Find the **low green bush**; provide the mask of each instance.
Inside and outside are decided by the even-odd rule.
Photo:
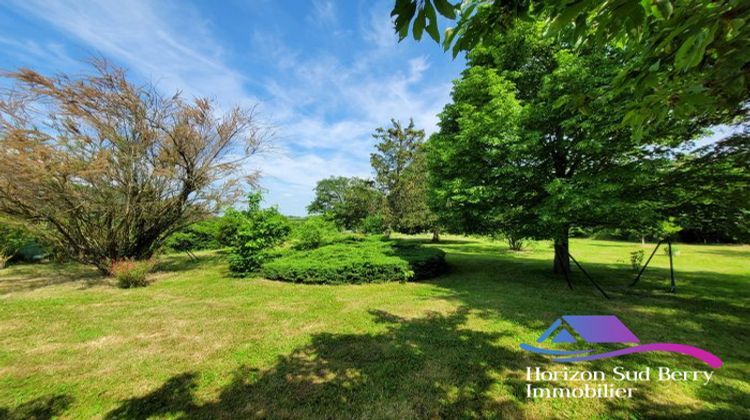
[[[432,248],[423,248],[411,246],[398,246],[392,242],[371,239],[365,240],[357,240],[353,240],[325,246],[309,251],[292,251],[263,265],[262,272],[265,278],[304,283],[326,283],[331,284],[354,283],[365,283],[395,281],[402,282],[434,276],[445,270],[445,256],[443,251]]]
[[[110,271],[117,281],[118,287],[125,288],[144,287],[148,285],[147,275],[155,267],[155,262],[152,258],[151,260],[140,261],[126,260],[117,261],[112,264]]]

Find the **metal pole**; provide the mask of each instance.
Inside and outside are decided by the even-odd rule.
[[[673,261],[673,257],[671,240],[668,240],[669,261],[670,265],[670,274],[671,282],[670,293],[676,293],[676,287],[674,274]]]
[[[610,299],[610,298],[607,294],[593,279],[577,261],[573,256],[568,253],[568,254],[570,258],[578,267],[584,274],[594,285],[603,295],[605,298]]]
[[[639,280],[641,276],[654,256],[658,249],[661,244],[662,244],[663,240],[660,240],[644,265],[641,269],[637,276],[634,280],[629,286],[629,287],[633,287]]]

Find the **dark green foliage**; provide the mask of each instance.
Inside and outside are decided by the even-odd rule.
[[[334,223],[320,216],[313,216],[295,226],[292,231],[292,236],[294,241],[293,248],[300,250],[305,250],[314,249],[333,242],[342,237],[341,233]]]
[[[243,275],[251,273],[259,269],[262,263],[269,259],[274,248],[283,243],[290,233],[291,229],[287,220],[276,208],[261,209],[262,194],[256,192],[248,195],[248,209],[243,211],[230,211],[228,215],[233,224],[235,233],[230,239],[231,247],[229,257],[229,269],[237,275]]]
[[[294,251],[264,264],[262,272],[266,278],[305,283],[328,283],[332,284],[351,283],[365,283],[395,281],[402,282],[434,276],[445,270],[445,255],[443,251],[432,248],[427,248],[394,246],[394,242],[369,239],[363,241],[333,244],[310,251]]]
[[[20,225],[4,222],[0,219],[0,260],[9,262],[18,261],[31,262],[36,261],[44,257],[47,252],[39,239],[26,229]],[[1,269],[3,264],[0,264]]]
[[[229,247],[233,245],[238,231],[245,217],[243,213],[234,209],[228,209],[222,217],[220,218],[217,229],[217,242],[222,247]]]
[[[701,242],[750,242],[750,154],[750,127],[745,127],[743,132],[699,149],[675,161],[671,167],[663,182],[671,187],[659,191],[662,196],[661,200],[669,204],[666,215],[674,218],[676,224],[682,227],[681,238]]]
[[[420,280],[435,277],[447,271],[448,266],[445,260],[445,252],[436,248],[430,248],[412,245],[402,245],[397,242],[394,246],[395,252],[398,257],[406,260],[414,274],[411,280]]]
[[[376,185],[385,197],[382,215],[388,228],[395,231],[410,234],[432,230],[436,220],[428,205],[427,194],[427,183],[428,175],[426,159],[423,149],[425,131],[416,129],[412,119],[407,126],[403,126],[399,121],[391,119],[392,126],[387,128],[378,128],[373,136],[378,141],[375,152],[371,154],[370,163],[376,174]]]
[[[222,224],[222,218],[214,217],[191,225],[171,235],[164,244],[166,248],[174,251],[183,252],[210,249],[216,249],[221,247],[219,240],[220,227]]]
[[[369,215],[363,219],[361,223],[359,228],[363,233],[368,234],[384,234],[387,230],[387,225],[385,220],[382,214],[377,214]]]
[[[368,216],[380,213],[383,206],[383,194],[376,189],[372,181],[355,177],[350,178],[342,177],[331,177],[318,181],[315,190],[315,197],[313,201],[307,208],[308,212],[321,215],[335,222],[340,228],[348,230],[359,230],[362,220]]]
[[[628,130],[611,122],[620,119],[622,110],[612,106],[623,96],[609,91],[606,83],[615,73],[625,59],[608,51],[577,52],[563,47],[544,37],[540,24],[519,25],[511,31],[475,48],[468,56],[469,67],[455,84],[452,94],[453,100],[440,115],[440,131],[431,137],[427,144],[434,207],[441,217],[442,223],[452,230],[469,233],[492,234],[502,233],[515,239],[526,237],[555,240],[555,272],[568,272],[567,247],[569,227],[628,227],[658,222],[659,198],[643,196],[644,186],[656,187],[657,168],[665,163],[668,149],[684,140],[688,127],[673,123],[663,136],[638,141]]]
[[[630,57],[608,81],[610,89],[634,94],[631,99],[619,103],[628,111],[612,123],[622,122],[634,128],[633,135],[642,136],[653,126],[673,118],[698,119],[708,123],[729,122],[746,113],[750,80],[747,76],[750,54],[750,2],[737,0],[616,0],[612,1],[590,0],[571,1],[567,0],[464,0],[451,7],[438,0],[396,0],[392,13],[395,18],[395,29],[402,40],[408,35],[411,22],[413,36],[418,40],[426,27],[435,41],[441,41],[446,50],[452,48],[454,56],[463,51],[470,51],[477,45],[492,39],[498,34],[511,32],[519,22],[531,20],[545,21],[545,33],[560,43],[582,50],[594,47],[623,52]],[[447,29],[442,41],[437,26],[436,12],[448,19],[457,19],[455,27]]]

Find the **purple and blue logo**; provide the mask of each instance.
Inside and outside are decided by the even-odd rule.
[[[555,321],[538,339],[536,343],[541,343],[551,338],[551,343],[577,343],[581,341],[588,343],[640,343],[638,337],[631,331],[614,315],[599,316],[565,315]],[[553,361],[558,362],[573,362],[594,360],[652,351],[677,353],[693,357],[704,362],[714,369],[721,367],[723,363],[719,357],[705,350],[690,345],[671,343],[657,343],[641,344],[617,350],[600,353],[593,353],[595,349],[575,350],[558,350],[542,348],[523,343],[519,346],[525,350],[536,353],[554,356]]]

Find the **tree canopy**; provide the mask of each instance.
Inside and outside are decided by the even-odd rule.
[[[341,228],[352,230],[358,230],[366,217],[380,213],[382,207],[383,196],[374,186],[372,181],[354,177],[330,177],[317,182],[314,199],[307,208],[308,212],[314,214],[321,214],[332,220]]]
[[[644,141],[633,137],[627,127],[611,123],[624,112],[616,104],[621,93],[608,91],[607,81],[623,62],[624,57],[606,50],[594,49],[583,51],[567,48],[542,35],[542,25],[523,24],[474,48],[468,57],[469,67],[454,84],[452,99],[440,115],[440,131],[431,137],[427,144],[434,203],[443,223],[456,231],[490,234],[502,232],[509,236],[555,239],[556,272],[567,271],[567,236],[571,226],[592,227],[635,225],[657,217],[658,201],[638,200],[640,191],[653,184],[657,168],[664,164],[669,150],[695,129],[693,125],[676,122],[661,127],[661,136]]]
[[[456,4],[443,0],[396,0],[391,15],[395,17],[395,30],[403,40],[410,33],[419,40],[425,30],[432,38],[457,55],[512,29],[516,23],[526,21],[543,21],[548,35],[566,45],[577,48],[604,47],[620,51],[629,58],[609,82],[613,89],[634,93],[633,99],[624,104],[628,112],[622,116],[622,122],[635,128],[633,134],[640,137],[655,123],[675,117],[702,120],[704,124],[731,123],[747,117],[749,84],[747,76],[750,64],[750,3],[739,0],[617,0],[613,1],[583,0],[572,2],[565,0],[465,0]],[[457,22],[441,36],[438,26],[440,16]]]
[[[400,121],[392,120],[392,126],[387,128],[378,128],[373,136],[378,141],[375,152],[371,154],[371,164],[376,175],[376,187],[384,194],[386,207],[384,213],[387,224],[394,230],[405,233],[415,233],[434,229],[434,219],[427,202],[427,172],[422,148],[425,136],[424,130],[417,130],[412,119],[406,127]]]

